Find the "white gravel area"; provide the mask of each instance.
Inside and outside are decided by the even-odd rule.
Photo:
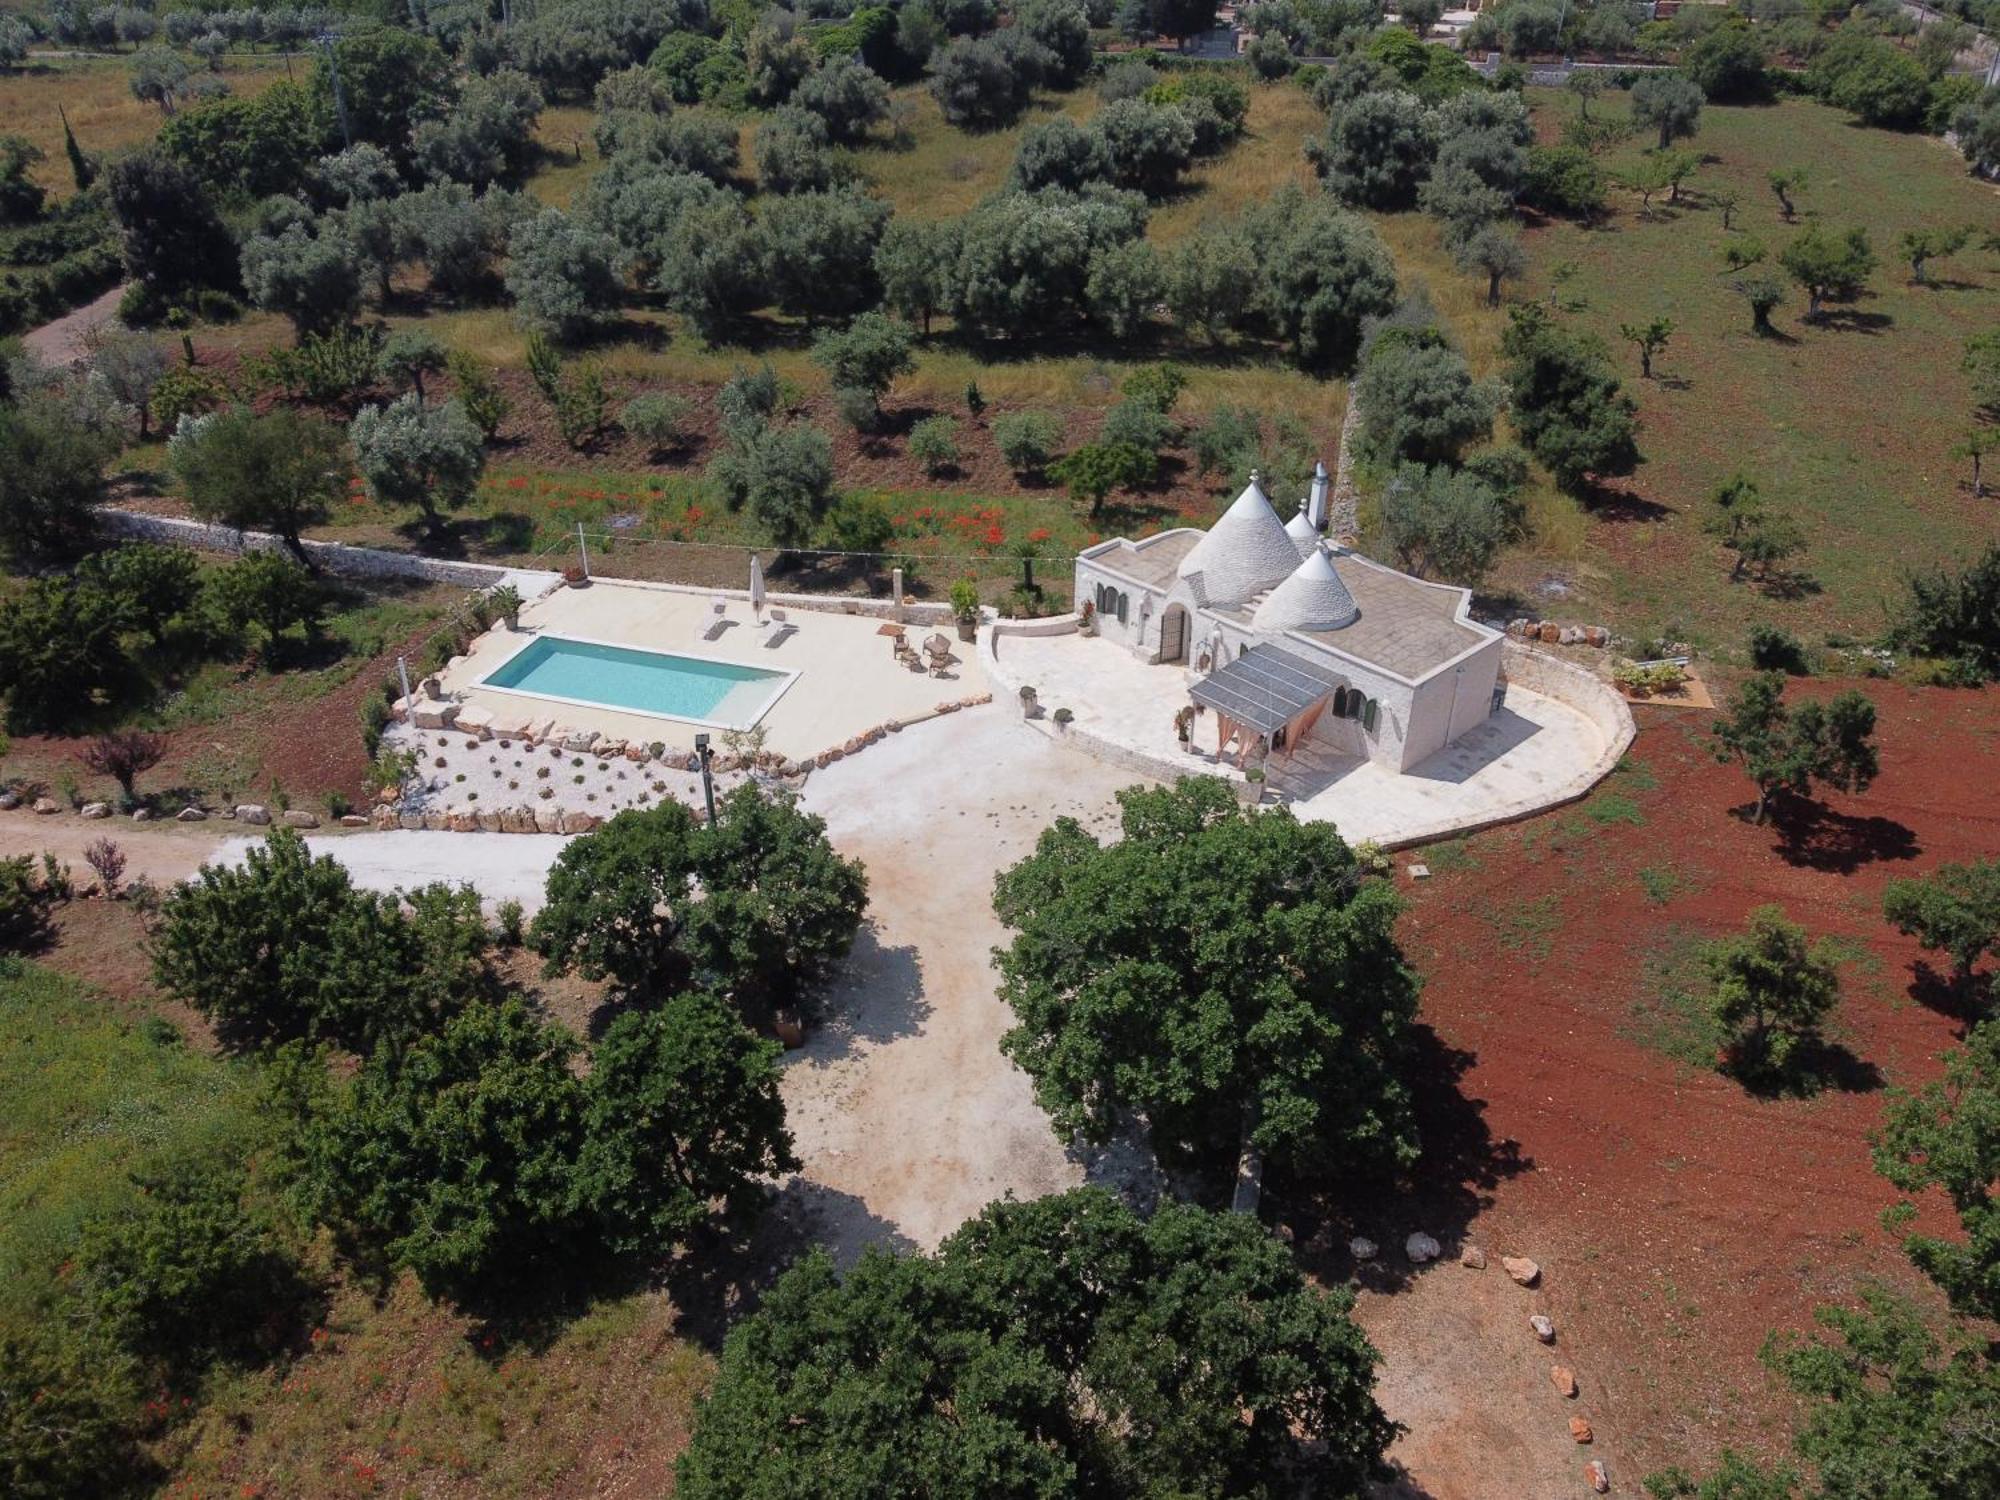
[[[650,806],[671,798],[697,808],[703,797],[699,773],[686,770],[679,756],[634,762],[621,755],[610,757],[518,741],[482,740],[449,731],[421,730],[397,723],[383,732],[386,750],[414,751],[419,759],[415,776],[405,786],[404,807],[420,810],[463,812],[556,808],[608,817],[627,808]],[[731,771],[715,775],[718,796],[742,782],[745,775]]]
[[[383,892],[413,888],[438,881],[473,884],[490,907],[509,900],[519,901],[529,913],[540,908],[548,870],[568,838],[558,835],[524,834],[472,834],[400,830],[306,836],[308,847],[315,855],[330,855],[344,865],[358,887]],[[215,850],[210,863],[240,863],[247,850],[263,840],[241,836],[228,839]]]

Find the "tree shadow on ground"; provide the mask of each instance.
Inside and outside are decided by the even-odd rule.
[[[881,941],[877,927],[864,925],[828,991],[822,1018],[805,1044],[788,1062],[824,1065],[850,1057],[858,1044],[880,1046],[920,1033],[933,1008],[923,993],[922,972],[916,949],[913,945],[887,946]]]
[[[1584,509],[1592,519],[1614,523],[1640,523],[1664,521],[1675,513],[1673,508],[1630,491],[1614,488],[1601,483],[1592,483],[1582,498]]]
[[[1863,311],[1856,308],[1838,307],[1823,309],[1814,321],[1817,326],[1832,331],[1841,331],[1877,335],[1895,326],[1893,317],[1885,313]]]
[[[1738,1082],[1748,1094],[1761,1099],[1807,1099],[1829,1091],[1857,1094],[1877,1092],[1886,1082],[1879,1068],[1841,1043],[1816,1036],[1799,1042],[1782,1072],[1768,1075],[1747,1075],[1725,1067],[1724,1072]]]
[[[1441,1500],[1438,1496],[1419,1481],[1401,1464],[1391,1458],[1390,1463],[1394,1473],[1393,1479],[1369,1485],[1367,1492],[1368,1500]]]
[[[1767,597],[1780,600],[1793,601],[1818,595],[1824,590],[1818,579],[1806,571],[1773,567],[1752,581]]]
[[[707,1234],[667,1269],[663,1281],[676,1309],[676,1334],[717,1353],[734,1323],[751,1314],[784,1271],[818,1245],[825,1247],[842,1270],[851,1267],[867,1248],[878,1247],[903,1254],[917,1246],[893,1224],[870,1211],[859,1198],[794,1175],[777,1192],[765,1213],[752,1225],[731,1227]]]
[[[1495,1139],[1485,1121],[1485,1101],[1467,1096],[1461,1083],[1478,1059],[1475,1053],[1448,1045],[1426,1024],[1413,1029],[1412,1054],[1403,1071],[1410,1080],[1423,1155],[1405,1185],[1343,1183],[1326,1174],[1267,1182],[1267,1215],[1291,1231],[1305,1267],[1319,1279],[1336,1282],[1355,1281],[1372,1290],[1395,1292],[1418,1273],[1403,1251],[1407,1236],[1419,1230],[1436,1238],[1446,1259],[1458,1254],[1470,1223],[1490,1204],[1499,1185],[1535,1165],[1514,1139]],[[1380,1255],[1359,1261],[1350,1252],[1349,1240],[1359,1235],[1378,1243]]]
[[[1970,1027],[1992,1013],[1992,998],[1995,992],[1995,976],[1976,972],[1965,978],[1940,970],[1926,959],[1918,958],[1910,965],[1911,980],[1906,992],[1918,1005]]]
[[[1891,818],[1840,813],[1814,801],[1781,799],[1773,810],[1773,823],[1779,836],[1773,850],[1789,864],[1828,873],[1848,875],[1871,863],[1912,860],[1922,851],[1914,830]]]

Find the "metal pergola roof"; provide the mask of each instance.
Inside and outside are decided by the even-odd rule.
[[[1195,702],[1261,733],[1270,734],[1345,684],[1334,671],[1275,647],[1261,644],[1250,647],[1237,658],[1194,684],[1190,693]]]

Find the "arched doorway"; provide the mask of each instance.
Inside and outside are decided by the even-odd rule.
[[[1187,656],[1189,625],[1188,612],[1184,606],[1177,603],[1168,606],[1161,617],[1161,642],[1159,660],[1164,663],[1185,661]]]

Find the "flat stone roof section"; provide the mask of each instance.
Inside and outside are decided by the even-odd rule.
[[[1493,633],[1462,622],[1456,616],[1465,594],[1457,588],[1428,584],[1353,554],[1335,554],[1331,560],[1359,609],[1357,619],[1336,630],[1297,630],[1297,636],[1375,663],[1408,680],[1417,681],[1455,657],[1491,638]]]
[[[1203,532],[1192,529],[1175,529],[1135,543],[1120,539],[1085,559],[1088,563],[1137,585],[1164,593],[1171,589],[1181,562],[1202,538]]]

